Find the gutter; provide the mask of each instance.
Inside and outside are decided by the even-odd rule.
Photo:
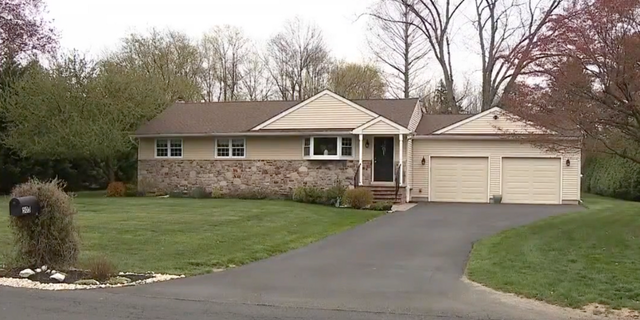
[[[417,135],[413,136],[413,139],[418,140],[507,140],[512,139],[517,141],[519,139],[531,137],[533,135],[455,135],[440,134],[436,135]],[[580,140],[580,137],[568,137],[546,137],[549,138],[554,138],[560,140]]]
[[[350,131],[337,131],[333,132],[249,132],[227,133],[212,133],[190,134],[134,134],[129,137],[136,138],[152,138],[165,137],[169,138],[174,137],[209,137],[218,136],[222,137],[229,136],[227,137],[248,136],[308,136],[306,135],[321,136],[351,135],[354,134]]]

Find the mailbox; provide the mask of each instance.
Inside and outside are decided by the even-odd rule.
[[[19,217],[33,215],[39,215],[40,211],[40,205],[36,197],[32,196],[28,196],[24,197],[12,198],[9,203],[10,211],[11,216]]]

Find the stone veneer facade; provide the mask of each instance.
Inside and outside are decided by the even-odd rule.
[[[166,160],[153,159],[155,160],[138,160],[138,179],[150,181],[157,189],[165,191],[188,191],[196,187],[203,187],[208,191],[217,190],[223,194],[247,190],[258,189],[274,195],[290,195],[296,187],[305,186],[312,186],[324,188],[333,186],[338,179],[345,186],[353,185],[354,176],[358,165],[358,161],[315,161],[293,160]],[[363,161],[363,184],[368,185],[371,179],[371,161]]]

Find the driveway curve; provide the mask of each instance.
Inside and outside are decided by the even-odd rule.
[[[84,319],[90,313],[90,319],[200,319],[205,317],[219,319],[458,319],[565,319],[569,316],[506,303],[497,296],[461,281],[472,242],[500,231],[554,215],[580,210],[578,206],[447,204],[421,204],[408,211],[386,215],[350,230],[288,253],[222,272],[166,282],[127,288],[69,292],[47,292],[6,288],[0,288],[1,318]]]

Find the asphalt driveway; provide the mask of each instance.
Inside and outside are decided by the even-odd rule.
[[[447,204],[421,204],[408,211],[385,216],[353,229],[300,249],[269,259],[220,273],[190,278],[183,280],[127,289],[128,293],[157,297],[179,297],[183,299],[295,307],[418,314],[470,316],[482,317],[496,311],[492,304],[461,281],[468,256],[474,241],[503,230],[550,216],[580,209],[576,206]]]
[[[99,306],[89,307],[94,319],[102,312],[105,318],[150,319],[170,319],[179,313],[182,319],[220,318],[245,319],[315,318],[320,319],[519,319],[559,319],[568,317],[518,307],[504,302],[483,290],[477,289],[461,280],[468,255],[474,241],[505,229],[528,223],[550,216],[581,209],[576,206],[484,205],[472,204],[421,204],[408,211],[388,215],[311,245],[288,253],[227,271],[167,282],[128,288],[93,291],[84,293],[71,292],[58,294],[0,288],[0,299],[6,302],[1,311],[17,312],[22,296],[27,295],[23,300],[38,300],[40,308],[48,303],[60,310],[65,310],[51,301],[57,301],[70,307],[82,305],[84,309],[94,301]],[[37,309],[30,309],[31,316],[38,317]],[[128,316],[116,316],[118,311],[125,312]],[[70,313],[65,315],[64,319],[74,319]]]

